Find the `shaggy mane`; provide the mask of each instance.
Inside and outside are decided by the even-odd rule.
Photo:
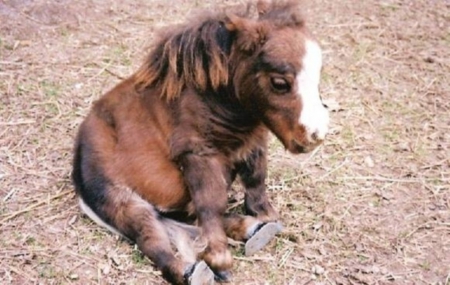
[[[229,70],[230,66],[229,57],[238,31],[227,31],[226,24],[230,21],[228,15],[232,14],[249,20],[269,22],[273,28],[278,28],[290,26],[302,26],[304,22],[303,17],[299,10],[300,6],[298,0],[278,1],[273,0],[272,2],[259,1],[255,3],[250,3],[245,7],[234,7],[216,14],[204,16],[199,20],[194,20],[192,24],[180,26],[161,35],[159,39],[142,65],[135,75],[137,90],[153,87],[160,88],[162,98],[169,100],[179,97],[184,88],[193,88],[197,91],[202,92],[209,90],[217,91],[220,86],[227,86],[229,79]]]

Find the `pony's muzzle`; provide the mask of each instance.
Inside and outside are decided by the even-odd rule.
[[[307,124],[300,124],[300,131],[297,136],[292,139],[288,148],[291,152],[296,153],[307,153],[313,150],[317,147],[324,142],[328,133],[329,129],[329,117],[328,110],[325,109],[317,111],[320,112],[315,114],[315,120],[309,120]]]
[[[321,130],[315,130],[310,136],[310,143],[315,144],[321,144],[325,139],[328,132],[328,130],[325,131]]]
[[[321,106],[321,108],[316,109],[315,113],[311,116],[312,118],[308,120],[307,124],[304,124],[305,131],[306,135],[306,139],[309,144],[317,146],[322,143],[325,139],[329,131],[329,113],[326,108]]]

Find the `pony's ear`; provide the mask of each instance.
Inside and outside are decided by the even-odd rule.
[[[237,34],[236,44],[241,50],[245,52],[252,53],[265,43],[269,30],[267,23],[260,21],[245,18],[232,14],[228,14],[225,24],[226,29]]]

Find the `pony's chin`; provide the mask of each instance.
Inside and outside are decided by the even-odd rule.
[[[300,143],[293,139],[287,147],[287,150],[292,153],[295,154],[306,153],[310,152],[316,148],[318,146],[316,145],[308,145],[306,146]]]

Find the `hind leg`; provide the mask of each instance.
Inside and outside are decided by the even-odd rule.
[[[113,187],[108,188],[105,202],[95,210],[104,217],[108,217],[107,222],[105,222],[97,216],[85,202],[81,200],[82,208],[93,220],[101,224],[114,229],[126,237],[136,242],[140,250],[153,261],[157,268],[161,270],[164,278],[172,284],[189,284],[194,285],[213,284],[214,280],[214,276],[211,270],[203,263],[197,263],[195,257],[191,257],[189,260],[177,258],[172,248],[170,240],[174,238],[169,235],[167,228],[151,205],[145,201],[126,187]]]
[[[131,177],[124,179],[128,165],[121,166],[115,161],[117,157],[129,156],[127,152],[122,153],[118,152],[117,144],[118,140],[117,135],[110,120],[113,116],[106,111],[107,107],[97,103],[93,111],[83,123],[77,136],[73,166],[72,178],[79,197],[82,210],[95,221],[111,230],[120,234],[137,243],[140,250],[153,261],[156,266],[162,271],[164,278],[173,284],[189,284],[196,285],[212,283],[215,279],[210,276],[209,281],[197,278],[199,272],[207,271],[203,263],[197,263],[197,256],[177,258],[173,249],[170,238],[173,234],[168,232],[170,228],[154,209],[152,205],[147,202],[129,188],[114,183],[115,179],[125,181]],[[174,239],[179,241],[177,234]],[[127,163],[121,160],[121,164]]]

